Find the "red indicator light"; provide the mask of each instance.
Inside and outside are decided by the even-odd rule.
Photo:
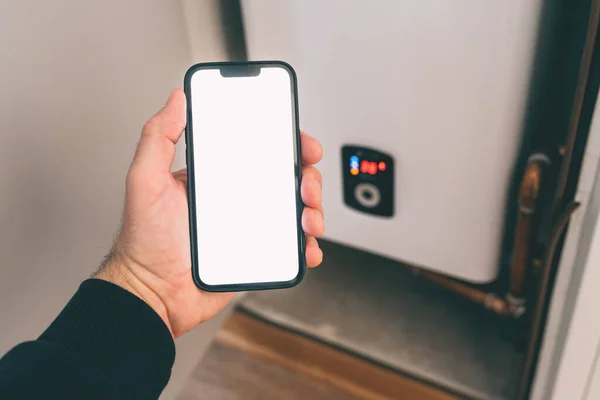
[[[385,162],[381,161],[383,162],[379,162],[378,167],[379,171],[384,171],[386,170],[386,166]]]
[[[370,162],[369,165],[369,171],[368,169],[369,174],[373,175],[376,174],[377,170],[377,164],[374,162]]]
[[[361,163],[360,168],[360,172],[365,173],[367,173],[369,169],[369,162],[365,160],[364,159]]]

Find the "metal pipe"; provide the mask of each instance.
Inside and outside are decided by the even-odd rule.
[[[524,312],[525,306],[524,289],[527,272],[530,261],[531,233],[534,215],[537,208],[544,171],[545,167],[550,164],[550,160],[548,156],[542,153],[535,153],[529,159],[521,183],[518,201],[519,205],[510,271],[510,276],[509,289],[506,296],[506,300],[512,309],[512,315],[520,315]]]
[[[542,321],[544,310],[544,299],[550,289],[549,284],[549,280],[552,264],[558,253],[558,244],[573,214],[578,208],[580,204],[576,202],[571,202],[563,213],[558,219],[551,234],[542,269],[541,285],[538,296],[538,301],[533,312],[533,325],[532,332],[530,332],[524,368],[525,374],[519,385],[517,399],[522,400],[526,399],[529,388],[530,377],[535,364],[535,356],[537,349],[540,345],[539,340],[539,335],[542,328]]]
[[[507,301],[497,296],[495,293],[487,292],[474,288],[463,283],[444,276],[439,274],[419,269],[415,269],[414,272],[435,283],[448,289],[469,299],[474,302],[479,304],[499,315],[512,315],[512,310]]]
[[[519,205],[512,259],[510,268],[509,289],[504,300],[494,293],[483,291],[439,274],[418,269],[414,269],[416,273],[433,282],[484,306],[499,315],[510,315],[514,317],[520,317],[525,311],[524,287],[528,267],[530,263],[530,256],[531,234],[534,214],[537,209],[544,169],[550,162],[549,157],[542,153],[535,153],[529,159],[521,183],[518,201]]]

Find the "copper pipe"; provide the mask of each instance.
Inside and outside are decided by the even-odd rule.
[[[519,206],[510,272],[510,276],[509,291],[507,295],[507,299],[511,306],[517,308],[524,308],[524,284],[529,263],[529,255],[532,223],[532,219],[537,207],[540,194],[540,190],[544,169],[550,162],[549,158],[545,154],[537,153],[530,156],[521,184],[518,201]]]
[[[576,88],[575,99],[568,128],[566,142],[562,152],[563,158],[556,190],[553,209],[559,212],[569,177],[573,154],[578,133],[584,100],[588,93],[587,86],[590,76],[595,52],[596,40],[600,26],[600,1],[592,0],[585,41]],[[524,372],[519,385],[516,399],[523,400],[529,397],[539,352],[541,338],[540,332],[543,328],[544,312],[547,294],[551,289],[549,282],[553,263],[559,250],[558,245],[571,217],[580,205],[575,202],[570,202],[562,214],[557,220],[551,235],[542,267],[541,286],[537,298],[537,304],[533,313],[533,324],[525,360]]]
[[[549,280],[552,265],[557,254],[557,249],[559,241],[573,214],[581,204],[575,202],[571,202],[557,221],[552,231],[542,268],[541,286],[539,291],[537,304],[533,312],[533,325],[532,331],[529,336],[529,340],[524,368],[525,373],[519,384],[517,399],[524,400],[527,396],[529,385],[530,377],[533,372],[534,360],[537,349],[539,345],[539,334],[542,328],[542,318],[544,313],[545,299],[549,289]]]
[[[512,315],[512,311],[507,301],[490,292],[489,293],[472,287],[460,282],[436,273],[422,270],[415,270],[416,274],[420,275],[429,280],[469,299],[474,302],[479,304],[499,315]]]
[[[493,293],[483,291],[436,273],[422,270],[414,270],[425,278],[469,299],[484,306],[499,315],[510,315],[516,317],[520,316],[525,312],[524,299],[524,285],[529,259],[529,252],[533,214],[536,210],[539,197],[544,168],[550,161],[546,154],[536,153],[530,157],[522,181],[518,200],[519,206],[510,275],[509,291],[504,300]]]

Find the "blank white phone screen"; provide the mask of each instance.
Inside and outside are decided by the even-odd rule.
[[[223,77],[218,69],[198,69],[190,79],[195,188],[198,274],[202,282],[208,285],[228,285],[292,281],[300,271],[298,240],[297,208],[296,204],[295,143],[291,77],[287,70],[281,67],[262,67],[258,76]]]

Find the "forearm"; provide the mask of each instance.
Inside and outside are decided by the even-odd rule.
[[[96,279],[91,279],[84,282],[68,304],[45,332],[35,341],[24,343],[14,348],[0,360],[0,398],[64,398],[76,396],[83,398],[157,398],[168,382],[175,354],[174,344],[170,331],[159,316],[144,301],[128,291],[111,283]]]
[[[137,270],[138,274],[150,275],[148,272],[131,260],[127,260],[116,251],[116,249],[112,249],[101,267],[94,276],[94,278],[110,282],[130,292],[142,300],[155,311],[165,324],[173,336],[173,333],[166,307],[158,295],[149,287],[142,283],[138,276],[133,270]]]

